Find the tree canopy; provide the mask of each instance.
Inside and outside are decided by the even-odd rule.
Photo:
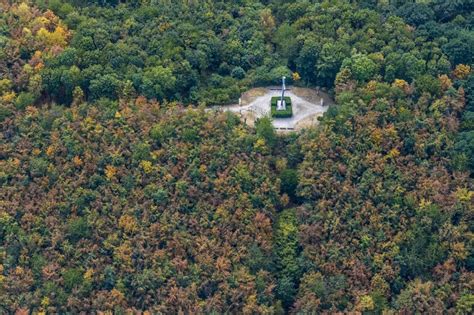
[[[133,314],[241,313],[245,314],[418,313],[470,314],[474,313],[473,276],[474,145],[473,2],[469,0],[393,1],[306,0],[228,1],[174,1],[164,0],[120,1],[33,0],[0,2],[0,314],[104,313]],[[292,85],[323,88],[337,101],[317,123],[299,133],[277,134],[267,116],[250,128],[234,114],[212,110],[206,106],[236,103],[245,89],[276,84],[283,74]]]

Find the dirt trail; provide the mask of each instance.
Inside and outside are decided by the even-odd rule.
[[[273,119],[273,124],[277,131],[292,131],[301,129],[317,123],[317,117],[322,116],[334,102],[327,93],[321,92],[317,93],[316,90],[304,88],[291,88],[284,95],[291,97],[293,109],[293,117],[289,118],[277,118]],[[243,94],[241,100],[241,105],[219,106],[215,109],[229,111],[239,114],[248,125],[253,125],[256,119],[270,114],[270,102],[272,97],[282,95],[280,90],[268,88],[258,88],[247,91]],[[321,107],[321,98],[324,98],[324,105]]]

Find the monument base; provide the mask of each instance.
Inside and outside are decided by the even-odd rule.
[[[275,96],[271,98],[270,106],[271,108],[271,116],[274,118],[289,118],[293,116],[292,105],[292,101],[290,97],[285,97],[283,102],[280,101],[282,100],[280,96]]]
[[[282,100],[278,100],[277,103],[277,108],[275,109],[280,110],[286,110],[286,103],[283,99],[283,102]]]

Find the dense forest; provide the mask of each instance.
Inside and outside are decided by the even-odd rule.
[[[0,314],[74,314],[78,313],[163,314],[322,314],[334,313],[377,314],[472,314],[474,310],[474,1],[466,0],[389,1],[385,0],[254,0],[178,0],[106,1],[52,0],[0,1]],[[283,74],[296,86],[325,88],[336,100],[318,124],[299,133],[276,134],[269,117],[261,119],[251,128],[232,113],[206,110],[208,106],[233,103],[249,88],[276,84]]]

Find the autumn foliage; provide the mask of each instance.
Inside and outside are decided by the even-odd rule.
[[[472,4],[467,1],[115,1],[0,1],[0,314],[439,314],[472,314],[474,310],[473,212],[474,208],[474,98]],[[277,135],[268,116],[260,119],[250,128],[235,115],[215,110],[205,105],[234,102],[247,87],[274,84],[283,74],[294,84],[323,87],[337,101],[316,124],[298,133]]]
[[[272,224],[279,199],[277,187],[269,169],[268,159],[251,151],[256,138],[234,117],[224,114],[212,114],[179,108],[164,110],[157,103],[115,109],[86,105],[70,109],[56,107],[23,113],[4,123],[2,131],[9,143],[3,147],[2,172],[2,206],[0,211],[2,246],[2,281],[1,306],[13,311],[28,300],[28,304],[52,312],[110,310],[127,306],[163,313],[224,311],[274,312],[274,277],[267,268],[272,248]],[[40,306],[44,299],[48,300],[47,306]]]

